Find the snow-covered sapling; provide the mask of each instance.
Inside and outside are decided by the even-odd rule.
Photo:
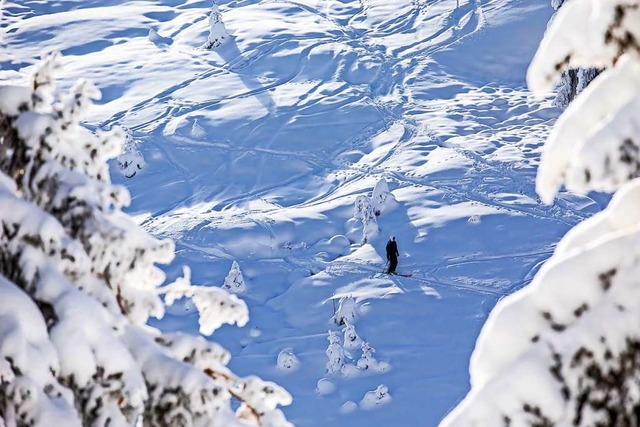
[[[363,342],[362,340],[358,335],[355,329],[355,326],[349,323],[346,323],[346,327],[343,329],[344,337],[344,349],[351,350],[355,349],[360,348]]]
[[[357,197],[354,208],[354,218],[361,221],[363,226],[363,243],[369,242],[379,234],[379,230],[374,210],[371,204],[371,200],[365,194]]]
[[[382,361],[378,361],[373,354],[375,353],[375,349],[366,342],[362,342],[361,347],[362,355],[356,364],[357,368],[363,371],[368,370],[379,373],[387,372],[391,367],[389,363]]]
[[[480,215],[476,214],[473,214],[468,218],[467,222],[472,225],[477,225],[481,224],[482,220]]]
[[[368,391],[363,398],[360,403],[360,407],[366,410],[375,408],[389,403],[393,399],[389,393],[387,386],[383,385],[379,385],[375,390]]]
[[[132,132],[127,128],[123,126],[124,136],[123,151],[117,158],[119,168],[124,177],[131,178],[136,175],[138,171],[142,170],[145,164],[144,158],[137,148],[137,142],[134,140]]]
[[[277,365],[280,370],[285,371],[294,371],[298,368],[300,363],[299,360],[291,348],[286,348],[288,349],[283,350],[278,354],[277,361]]]
[[[326,354],[328,358],[328,361],[326,365],[326,370],[328,374],[332,375],[341,372],[345,364],[346,358],[343,347],[340,342],[340,338],[338,334],[333,331],[328,331],[328,337],[329,345],[326,351]]]
[[[246,290],[246,286],[239,264],[235,261],[233,261],[232,266],[227,276],[226,276],[224,284],[223,283],[222,288],[232,293],[237,294],[243,294]]]
[[[357,305],[356,300],[348,296],[340,298],[337,310],[334,314],[333,319],[334,323],[340,326],[348,324],[354,324],[357,320]]]
[[[376,216],[379,216],[383,213],[391,208],[397,203],[392,193],[391,195],[387,181],[382,177],[376,184],[373,190],[371,200],[371,204],[373,211]]]
[[[373,366],[377,365],[377,362],[372,353],[375,353],[375,349],[370,346],[368,342],[362,342],[361,347],[362,353],[361,358],[357,361],[356,365],[359,369],[364,370],[368,369]]]
[[[209,32],[208,39],[204,46],[203,45],[204,49],[214,49],[218,47],[230,36],[225,27],[218,6],[214,3],[212,6],[209,17]]]

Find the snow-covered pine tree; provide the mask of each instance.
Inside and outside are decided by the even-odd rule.
[[[226,29],[222,20],[222,17],[218,7],[214,1],[209,17],[209,33],[207,41],[203,47],[206,49],[214,49],[220,46],[230,36]]]
[[[361,346],[362,354],[360,358],[356,363],[357,368],[361,370],[369,370],[381,373],[389,370],[392,366],[388,363],[383,361],[382,362],[377,360],[373,354],[377,351],[367,342],[362,342]]]
[[[339,326],[355,323],[358,317],[358,309],[357,304],[355,299],[349,296],[345,296],[340,298],[337,309],[334,314],[333,319],[334,323]]]
[[[328,333],[327,339],[329,343],[326,353],[328,360],[326,364],[326,370],[328,374],[333,375],[331,374],[341,373],[346,361],[346,356],[343,348],[340,342],[340,337],[336,332],[329,330]]]
[[[379,230],[374,209],[371,203],[371,199],[365,195],[361,195],[356,198],[354,209],[354,218],[362,222],[363,230],[363,235],[362,242],[365,243],[369,242],[379,234]]]
[[[560,78],[560,82],[557,89],[557,94],[554,103],[557,107],[564,108],[575,99],[577,95],[583,91],[587,86],[601,71],[596,68],[581,68],[570,68],[565,70]],[[558,10],[565,2],[565,0],[552,0],[552,5],[555,10]],[[555,14],[552,20],[555,18]]]
[[[298,369],[300,364],[300,361],[291,348],[286,348],[288,349],[283,350],[278,354],[277,361],[277,366],[280,370],[287,371],[294,371]]]
[[[355,349],[360,348],[363,342],[357,333],[354,325],[350,324],[346,321],[346,326],[342,330],[344,334],[344,349],[351,350]]]
[[[369,368],[376,363],[375,356],[374,358],[373,353],[375,353],[375,349],[367,342],[362,342],[361,345],[362,354],[360,359],[358,360],[356,364],[359,369],[365,370]]]
[[[222,287],[224,289],[231,293],[238,294],[244,293],[246,290],[246,285],[239,264],[235,261],[233,261],[232,266],[228,274]]]
[[[133,133],[127,128],[123,128],[124,136],[124,140],[122,152],[118,155],[117,159],[121,172],[125,177],[130,178],[134,177],[145,165],[144,158],[137,148],[137,143],[133,137]]]
[[[394,207],[397,203],[392,193],[390,192],[388,184],[384,178],[381,178],[376,184],[373,190],[370,203],[376,216],[380,216],[384,212]]]
[[[360,403],[360,407],[366,410],[375,408],[375,407],[384,405],[390,402],[392,399],[391,395],[389,394],[388,387],[382,384],[374,390],[367,392],[363,398]]]
[[[583,193],[593,190],[617,192],[606,209],[575,227],[560,241],[553,255],[541,269],[529,286],[499,302],[481,332],[470,363],[471,391],[465,399],[442,423],[443,427],[498,426],[640,426],[640,180],[637,176],[640,166],[640,0],[581,0],[567,2],[560,11],[542,42],[528,73],[529,86],[539,92],[549,91],[566,67],[595,67],[606,69],[567,109],[557,122],[544,148],[537,178],[537,191],[544,202],[551,203],[562,183],[570,190]]]
[[[255,377],[239,378],[226,367],[230,355],[218,345],[199,337],[182,334],[166,334],[145,324],[150,316],[163,317],[165,307],[160,295],[167,294],[167,302],[183,295],[192,296],[201,314],[201,331],[210,333],[223,323],[246,323],[248,315],[246,304],[217,287],[201,287],[190,285],[188,273],[174,284],[162,287],[166,275],[155,265],[168,263],[174,258],[174,243],[149,236],[122,211],[131,198],[125,188],[110,183],[107,161],[119,154],[123,138],[119,131],[93,133],[79,124],[82,116],[101,92],[85,81],[78,82],[68,94],[60,95],[52,79],[60,60],[55,53],[42,61],[26,86],[0,85],[0,424],[7,427],[28,426],[224,426],[257,425],[268,426],[290,426],[277,406],[291,403],[291,396],[278,386]],[[240,403],[237,412],[232,411],[233,399]]]

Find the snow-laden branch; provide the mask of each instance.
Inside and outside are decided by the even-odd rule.
[[[516,426],[637,426],[640,401],[640,216],[640,123],[640,2],[636,0],[573,0],[565,4],[552,24],[530,68],[528,78],[532,88],[539,91],[547,90],[568,66],[594,66],[607,68],[569,107],[557,122],[544,149],[537,179],[537,189],[543,201],[550,203],[563,183],[570,190],[585,192],[592,190],[617,191],[607,209],[578,225],[561,240],[552,256],[539,271],[530,285],[499,302],[480,333],[470,364],[472,390],[464,400],[442,423],[442,427],[507,425]]]
[[[441,425],[449,427],[456,426],[492,425],[508,418],[516,425],[532,425],[534,420],[547,420],[551,426],[575,415],[577,410],[583,420],[578,425],[595,425],[593,421],[606,417],[607,410],[631,411],[627,405],[637,404],[638,398],[627,399],[625,387],[631,387],[640,373],[640,364],[628,364],[626,358],[634,358],[639,345],[637,327],[640,316],[640,225],[628,229],[620,219],[626,217],[624,209],[637,202],[639,182],[633,182],[607,210],[586,221],[563,240],[553,258],[545,264],[532,283],[525,289],[501,301],[491,314],[479,337],[471,362],[470,368],[473,391],[465,400]],[[604,395],[609,397],[600,407],[574,407],[581,398],[588,402]],[[579,245],[581,234],[599,230],[597,238]]]
[[[165,334],[144,325],[149,316],[162,317],[165,305],[160,295],[167,293],[167,301],[184,296],[192,298],[201,315],[201,331],[210,334],[223,323],[244,325],[249,318],[246,304],[220,288],[191,286],[188,276],[162,289],[166,276],[157,264],[168,263],[174,258],[174,243],[150,236],[120,210],[131,200],[125,188],[111,185],[107,162],[120,152],[122,133],[117,130],[95,134],[82,127],[80,121],[100,92],[87,82],[78,82],[67,95],[59,95],[52,78],[59,65],[56,53],[43,60],[26,87],[0,86],[0,277],[0,425],[129,426],[171,426],[180,425],[243,426],[247,411],[254,413],[253,425],[281,427],[290,425],[276,406],[291,403],[287,392],[268,381],[239,379],[226,367],[230,354],[217,344],[183,334]],[[233,413],[231,399],[238,399],[243,410]]]
[[[568,67],[586,67],[609,68],[594,81],[569,107],[559,120],[544,149],[537,181],[537,190],[544,202],[550,203],[560,187],[564,182],[569,189],[582,192],[593,190],[613,191],[637,172],[638,146],[636,129],[640,128],[637,118],[621,113],[636,108],[640,94],[640,82],[638,78],[640,51],[640,11],[636,0],[585,0],[568,2],[559,11],[543,40],[529,69],[527,77],[531,88],[540,93],[552,89],[553,85]]]
[[[200,331],[203,335],[210,335],[224,324],[236,324],[239,326],[245,326],[249,318],[247,304],[235,295],[221,288],[210,286],[196,286],[192,285],[190,279],[191,277],[190,268],[184,267],[184,277],[179,278],[172,284],[159,289],[159,292],[165,294],[165,303],[170,306],[178,299],[185,297],[191,298],[200,315],[199,319]]]
[[[536,91],[549,91],[559,79],[563,71],[569,67],[589,67],[606,68],[612,66],[625,53],[636,56],[640,55],[640,11],[635,0],[580,0],[566,2],[559,11],[544,37],[528,71],[527,77],[530,87]]]
[[[570,189],[582,192],[593,190],[613,191],[637,172],[640,159],[638,136],[640,127],[640,119],[636,113],[640,98],[640,63],[629,57],[622,57],[615,67],[604,72],[570,105],[554,127],[544,148],[537,178],[537,190],[544,202],[550,203],[563,182]]]
[[[0,405],[3,409],[2,414],[7,425],[17,425],[17,421],[23,417],[37,425],[54,425],[57,421],[69,426],[82,426],[73,406],[73,394],[59,384],[55,377],[60,371],[60,361],[53,345],[49,340],[46,325],[38,308],[30,297],[0,274],[0,351],[0,401]],[[38,411],[32,411],[32,407],[37,407]]]

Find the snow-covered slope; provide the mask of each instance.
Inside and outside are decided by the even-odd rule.
[[[132,211],[148,231],[177,240],[178,258],[169,272],[177,276],[185,263],[192,266],[193,282],[221,286],[234,259],[242,269],[251,319],[246,328],[224,328],[216,337],[233,352],[232,367],[239,374],[255,373],[286,386],[295,403],[284,411],[297,426],[434,426],[468,390],[468,360],[478,331],[497,299],[528,283],[566,229],[600,209],[592,199],[564,193],[553,207],[541,206],[534,193],[534,175],[541,145],[558,111],[532,97],[524,86],[524,74],[553,10],[546,0],[462,0],[458,9],[455,0],[235,0],[218,3],[230,39],[214,51],[199,49],[208,39],[210,1],[8,0],[0,56],[0,79],[21,79],[18,70],[33,63],[41,52],[59,48],[65,56],[65,87],[80,77],[92,79],[105,95],[88,123],[92,127],[127,125],[147,163],[132,179],[120,178],[133,194]],[[381,374],[325,375],[327,330],[341,331],[331,320],[340,297],[351,296],[357,300],[357,332],[391,368]],[[370,193],[381,177],[387,181],[398,204],[378,217],[379,236],[363,246],[361,223],[351,220],[355,198]],[[382,276],[385,243],[390,233],[397,237],[401,254],[399,271],[413,274],[412,278]],[[166,330],[198,330],[192,307],[182,305],[158,324]],[[382,383],[393,398],[383,407],[368,409],[365,403],[347,415],[340,409],[347,400],[356,403]],[[298,370],[277,368],[278,354],[288,348],[297,356]],[[318,395],[315,384],[325,377],[337,386],[331,394]]]

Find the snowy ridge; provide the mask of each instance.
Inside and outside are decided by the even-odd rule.
[[[233,355],[229,366],[236,373],[254,373],[283,385],[293,395],[293,405],[283,410],[295,425],[394,425],[400,414],[406,425],[435,425],[468,390],[467,363],[480,326],[499,297],[527,284],[565,230],[599,210],[599,202],[564,192],[553,206],[540,205],[534,190],[534,175],[543,142],[558,112],[549,101],[536,101],[525,87],[524,74],[553,10],[546,0],[488,0],[454,1],[363,0],[345,1],[224,1],[217,4],[229,38],[214,50],[201,49],[209,39],[211,2],[202,0],[131,2],[96,0],[47,3],[26,0],[7,3],[4,44],[0,48],[0,79],[22,80],[21,68],[32,63],[42,50],[62,49],[67,85],[82,75],[103,91],[103,101],[90,113],[89,126],[103,128],[118,124],[128,126],[146,163],[132,179],[118,178],[133,193],[130,211],[151,234],[175,239],[178,256],[166,274],[177,277],[186,263],[192,266],[193,281],[222,285],[235,260],[242,268],[250,319],[246,329],[221,328],[219,340]],[[376,346],[376,357],[394,367],[381,375],[331,379],[337,389],[324,395],[315,393],[326,373],[327,329],[342,331],[332,323],[333,305],[343,297],[352,297],[358,314],[357,333]],[[357,196],[371,197],[379,180],[384,179],[397,203],[375,218],[380,234],[362,245],[362,221],[352,219]],[[158,326],[168,331],[198,329],[193,306],[176,305]],[[384,244],[391,233],[398,238],[401,271],[414,273],[412,278],[377,276],[384,268]],[[286,349],[297,357],[300,369],[285,372],[277,366],[278,355]],[[362,412],[367,391],[388,403]],[[347,401],[353,412],[339,412]]]

